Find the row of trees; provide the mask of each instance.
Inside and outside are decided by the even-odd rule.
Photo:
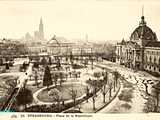
[[[61,86],[65,78],[67,80],[68,77],[71,77],[69,78],[74,77],[76,80],[79,76],[80,77],[81,72],[75,72],[77,71],[69,72],[69,75],[68,73],[60,72],[56,72],[51,74],[49,66],[46,66],[45,69],[43,79],[43,86],[47,86],[47,88],[54,83],[52,82],[54,81],[55,86],[57,86],[57,83],[59,79],[60,86]],[[52,80],[53,78],[53,81]]]
[[[106,100],[106,95],[109,91],[109,100],[111,99],[112,95],[112,89],[113,87],[115,93],[116,88],[118,85],[118,79],[120,76],[120,75],[117,71],[113,71],[115,72],[112,72],[113,77],[114,76],[113,80],[109,79],[108,75],[109,73],[107,72],[103,73],[103,80],[99,80],[100,77],[101,76],[100,73],[94,73],[94,75],[98,80],[92,80],[90,79],[86,81],[89,85],[92,91],[91,90],[92,96],[93,106],[93,110],[97,109],[95,107],[96,100],[95,100],[97,96],[97,93],[100,89],[103,96],[103,101],[105,104]]]

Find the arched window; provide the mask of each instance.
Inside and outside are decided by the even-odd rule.
[[[154,62],[156,65],[156,57],[154,57]]]
[[[148,60],[147,55],[145,60],[147,63]]]
[[[150,55],[150,62],[152,62],[152,59]]]

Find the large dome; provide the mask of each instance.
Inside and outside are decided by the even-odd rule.
[[[135,41],[139,40],[140,38],[144,40],[151,41],[157,41],[157,38],[155,33],[147,26],[145,21],[144,20],[144,16],[142,16],[141,19],[141,21],[139,25],[134,31],[131,35],[130,40]]]

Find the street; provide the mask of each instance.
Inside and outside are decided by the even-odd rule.
[[[103,64],[99,63],[99,65],[106,67],[108,67],[111,69],[116,70],[121,73],[121,75],[125,78],[121,80],[121,88],[116,98],[106,107],[98,112],[99,113],[136,113],[144,113],[143,109],[144,109],[145,104],[147,100],[147,96],[145,92],[145,87],[143,83],[145,81],[150,80],[150,83],[147,83],[148,87],[148,92],[151,93],[152,85],[155,83],[157,83],[157,80],[158,78],[152,76],[147,73],[143,72],[134,72],[134,71],[115,64],[116,63],[113,63],[105,61]],[[126,97],[126,99],[125,99],[120,100],[120,97],[123,93],[124,98]]]

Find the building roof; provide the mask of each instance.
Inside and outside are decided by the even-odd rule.
[[[157,41],[157,37],[155,33],[150,29],[152,28],[149,28],[146,24],[145,20],[144,19],[144,15],[143,17],[142,15],[141,20],[138,27],[135,29],[131,35],[130,40],[132,40],[132,41],[141,39],[145,40],[149,41],[147,40],[152,41]]]
[[[123,38],[122,41],[116,44],[121,45],[126,45],[127,41],[126,42]]]
[[[128,41],[126,42],[128,47],[133,47],[131,48],[139,49],[140,47],[136,42],[130,41]]]
[[[150,42],[145,46],[148,47],[160,47],[160,41],[155,41],[157,42]]]

